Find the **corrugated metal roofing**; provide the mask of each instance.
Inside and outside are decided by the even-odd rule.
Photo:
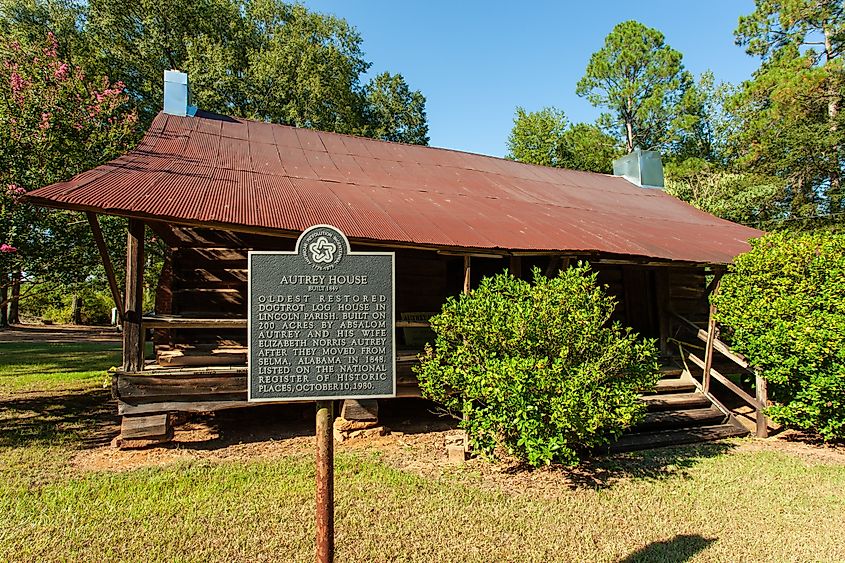
[[[159,114],[138,147],[124,156],[70,180],[33,191],[28,196],[33,203],[192,224],[197,222],[298,232],[318,222],[337,225],[353,240],[384,241],[424,246],[525,251],[599,252],[630,256],[705,263],[726,263],[749,248],[747,240],[762,232],[716,218],[658,190],[640,188],[619,177],[531,165],[475,154],[402,144],[237,119],[201,112],[195,118]]]

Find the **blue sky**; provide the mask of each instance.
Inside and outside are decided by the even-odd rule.
[[[753,11],[753,0],[682,0],[518,2],[437,0],[418,2],[375,0],[307,0],[303,3],[310,9],[345,18],[361,32],[366,58],[373,63],[371,74],[386,70],[403,74],[412,88],[421,90],[426,97],[432,145],[498,156],[504,155],[516,105],[533,111],[549,104],[563,110],[571,121],[593,121],[600,111],[574,93],[591,54],[599,49],[615,24],[632,18],[663,32],[667,43],[684,54],[684,65],[697,76],[710,68],[718,80],[737,83],[749,77],[760,63],[734,44],[733,32],[739,16]]]

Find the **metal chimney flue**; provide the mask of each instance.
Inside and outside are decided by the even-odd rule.
[[[660,189],[664,188],[664,178],[662,161],[658,151],[643,151],[636,147],[634,151],[613,161],[613,174],[624,178],[640,187]]]
[[[193,117],[197,111],[196,107],[190,105],[190,92],[188,79],[188,75],[184,72],[173,70],[166,70],[164,73],[164,113],[177,116],[188,116]]]

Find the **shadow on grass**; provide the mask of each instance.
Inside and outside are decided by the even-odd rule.
[[[735,448],[734,444],[727,442],[710,442],[706,443],[668,447],[617,454],[610,456],[596,456],[583,459],[578,467],[565,469],[572,488],[582,488],[599,489],[611,487],[615,483],[621,480],[637,479],[642,480],[660,480],[669,478],[684,477],[689,469],[705,459],[721,456]]]
[[[110,400],[109,390],[93,389],[59,393],[18,394],[0,398],[0,447],[22,447],[39,444],[75,443],[87,447],[106,445],[117,432],[118,421],[114,405]]]
[[[712,544],[717,539],[706,538],[697,534],[678,535],[670,540],[661,542],[655,542],[642,548],[620,560],[619,563],[683,563],[689,560]]]

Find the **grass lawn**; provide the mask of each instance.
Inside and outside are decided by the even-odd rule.
[[[413,447],[339,446],[336,463],[336,534],[337,561],[845,561],[845,454],[787,442],[746,440],[687,448],[673,448],[595,460],[576,473],[563,470],[512,473],[478,460],[458,468],[439,465],[440,453],[428,460]],[[114,429],[113,408],[97,374],[114,363],[107,349],[60,348],[55,345],[29,345],[28,353],[0,342],[0,370],[5,385],[0,391],[0,560],[23,561],[309,561],[313,560],[313,462],[308,444],[267,456],[234,456],[239,445],[218,448],[206,442],[175,461],[115,470],[82,465],[77,460],[93,452],[130,461],[156,452],[110,452],[103,430]],[[43,384],[38,376],[45,365],[73,388]],[[171,455],[181,454],[180,449],[155,448]]]
[[[55,389],[84,389],[103,384],[105,380],[105,372],[109,367],[119,365],[121,361],[121,351],[120,344],[105,342],[80,342],[43,344],[35,342],[0,342],[0,393],[12,391],[37,391]]]

